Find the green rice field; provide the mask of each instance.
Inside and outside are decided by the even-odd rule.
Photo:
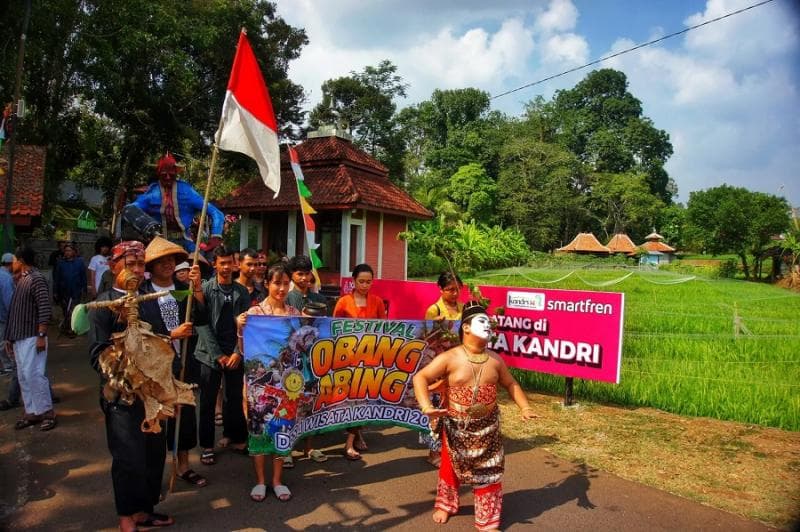
[[[761,283],[693,277],[654,270],[624,269],[531,269],[519,268],[479,274],[465,281],[471,284],[625,292],[625,315],[621,380],[619,385],[575,379],[574,387],[575,399],[635,406],[648,406],[680,414],[718,418],[800,431],[800,294]],[[515,374],[526,389],[563,394],[565,377],[519,371]]]

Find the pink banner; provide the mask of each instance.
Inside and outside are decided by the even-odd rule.
[[[502,356],[510,367],[590,380],[619,383],[619,375],[622,362],[622,329],[625,294],[614,292],[595,292],[579,290],[552,290],[536,288],[517,288],[497,286],[480,286],[481,295],[489,299],[489,314],[497,323],[497,337],[490,347]],[[440,298],[439,288],[435,282],[376,279],[370,291],[382,297],[388,308],[388,319],[419,319],[424,317],[426,309]],[[341,287],[343,294],[353,292],[353,279],[343,278]],[[461,301],[469,300],[469,292],[465,286],[460,297]],[[501,306],[503,315],[496,311]]]
[[[622,346],[622,331],[624,308],[624,293],[480,286],[481,294],[490,300],[489,314],[497,321],[496,338],[489,347],[502,355],[508,365],[516,368],[592,380],[619,383]],[[499,306],[504,310],[497,312]]]
[[[619,383],[621,362],[624,307],[624,293],[487,286],[479,286],[481,294],[490,300],[489,313],[497,322],[496,338],[490,347],[501,355],[510,367],[591,380]],[[389,319],[421,319],[426,309],[440,297],[440,291],[435,282],[405,281],[375,279],[371,291],[387,301]],[[352,292],[352,278],[342,278],[342,293]],[[465,286],[460,297],[463,302],[469,299],[469,292]],[[502,314],[496,310],[501,306]]]

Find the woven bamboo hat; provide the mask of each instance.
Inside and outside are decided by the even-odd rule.
[[[148,264],[160,258],[171,255],[175,256],[176,263],[179,263],[188,259],[188,254],[182,247],[159,236],[155,236],[145,249],[145,263]]]

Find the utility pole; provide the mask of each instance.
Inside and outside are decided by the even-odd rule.
[[[12,112],[9,117],[10,139],[8,145],[8,168],[5,203],[5,221],[3,235],[3,249],[10,252],[14,244],[11,241],[11,236],[12,225],[11,220],[13,175],[14,171],[18,113],[21,96],[22,74],[23,70],[25,46],[27,37],[27,31],[30,18],[31,8],[31,0],[27,0],[19,43],[18,59],[16,73],[14,100],[12,103]]]

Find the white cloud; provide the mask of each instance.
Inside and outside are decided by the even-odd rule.
[[[586,63],[589,59],[589,48],[588,44],[584,38],[573,33],[566,33],[550,36],[545,42],[541,54],[542,58],[542,62],[549,66],[554,64],[568,67],[579,66]]]
[[[796,139],[800,133],[800,123],[796,111],[800,98],[796,68],[798,53],[797,25],[787,22],[786,13],[767,5],[686,33],[682,47],[671,50],[658,47],[647,48],[609,60],[606,65],[624,71],[629,79],[631,92],[643,102],[644,113],[653,119],[656,126],[669,132],[675,152],[666,168],[678,184],[680,200],[686,201],[691,191],[717,186],[725,183],[774,194],[783,194],[794,203],[800,202],[800,161],[790,154],[796,151]],[[743,2],[709,0],[704,12],[687,17],[686,24],[693,25],[739,8]],[[622,39],[613,44],[612,52],[632,46],[632,42]]]
[[[546,33],[566,31],[574,29],[578,18],[578,10],[570,0],[552,0],[543,14],[537,18],[535,26],[537,30]]]

